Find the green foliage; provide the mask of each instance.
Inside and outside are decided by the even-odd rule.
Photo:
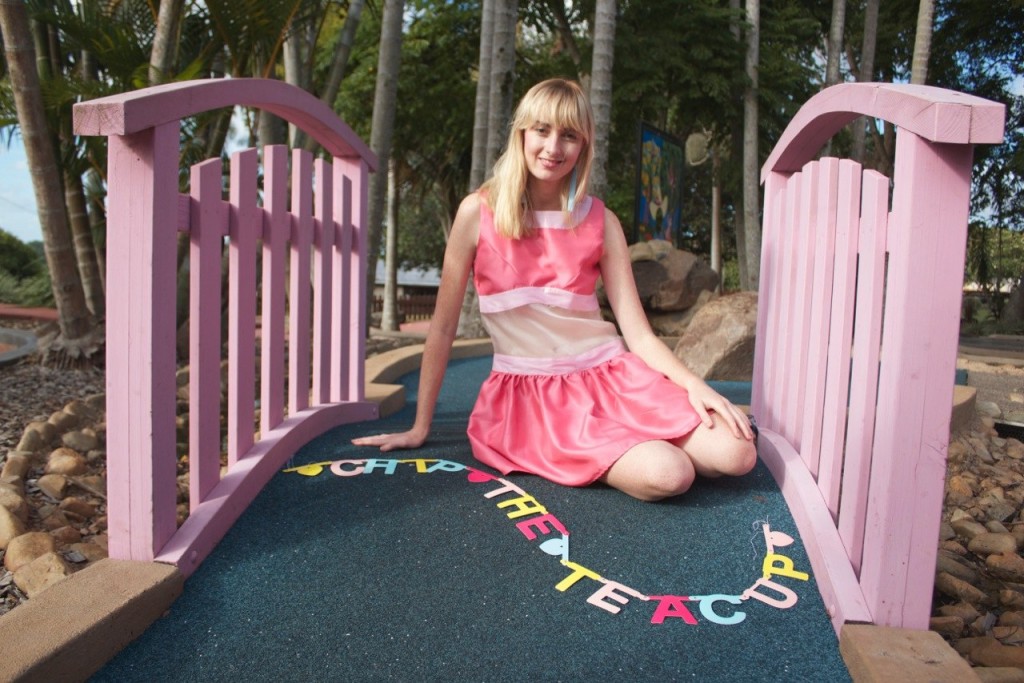
[[[19,280],[37,275],[45,269],[45,264],[34,249],[21,241],[13,235],[0,228],[0,269]]]

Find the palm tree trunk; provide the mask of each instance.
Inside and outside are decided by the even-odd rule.
[[[518,11],[518,0],[494,0],[494,23],[492,43],[491,79],[489,97],[488,143],[485,167],[490,169],[499,155],[504,144],[507,133],[507,125],[511,114],[515,73],[515,46]]]
[[[149,81],[152,86],[169,80],[172,75],[172,68],[177,49],[178,33],[181,19],[184,0],[160,0],[155,34],[151,51],[149,70]]]
[[[840,83],[840,65],[843,46],[846,6],[845,0],[833,0],[830,28],[828,39],[825,87]]]
[[[608,157],[608,140],[609,136],[612,100],[612,75],[614,59],[614,46],[616,22],[616,0],[597,0],[595,16],[593,53],[590,89],[590,99],[594,115],[595,132],[594,147],[594,159],[591,174],[591,193],[596,196],[603,197],[606,191],[607,183],[606,169]]]
[[[476,191],[490,173],[490,168],[486,166],[487,157],[490,92],[493,30],[494,26],[494,0],[483,0],[482,9],[480,47],[475,106],[472,157],[469,187],[469,192]]]
[[[89,218],[86,203],[84,190],[81,177],[72,171],[65,172],[65,198],[78,268],[88,308],[95,317],[99,318],[103,316],[105,311],[105,295]]]
[[[385,0],[383,15],[371,131],[371,148],[381,164],[386,164],[391,156],[401,53],[404,0]],[[367,245],[367,295],[372,298],[376,267],[381,240],[387,178],[386,168],[380,168],[370,177],[367,222],[368,236]]]
[[[912,65],[911,84],[926,84],[932,32],[932,26],[934,11],[934,0],[920,0],[915,39]]]
[[[880,0],[867,0],[865,7],[864,27],[860,63],[857,72],[857,82],[868,82],[873,79],[874,61],[876,48],[879,5]],[[866,137],[866,119],[862,117],[853,122],[853,137],[851,158],[863,163]]]
[[[387,217],[385,248],[385,281],[381,322],[381,329],[387,331],[399,331],[399,326],[397,304],[397,242],[398,217],[398,184],[394,158],[388,162]]]
[[[0,0],[0,31],[3,37],[5,54],[20,127],[33,184],[48,267],[51,275],[61,337],[67,342],[85,337],[93,326],[86,303],[81,281],[76,266],[68,226],[58,167],[43,105],[28,14],[23,0]]]
[[[748,23],[746,69],[749,85],[744,95],[744,129],[743,152],[744,176],[744,211],[745,253],[739,256],[746,259],[748,277],[746,282],[741,284],[742,290],[757,291],[759,278],[760,234],[759,209],[760,205],[758,168],[759,164],[758,143],[758,79],[760,11],[759,0],[747,0],[746,4]]]

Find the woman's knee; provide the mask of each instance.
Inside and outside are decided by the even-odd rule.
[[[733,476],[740,476],[748,473],[756,466],[757,456],[756,448],[753,442],[742,439],[737,439],[733,446],[723,454],[720,470],[722,474]]]
[[[682,494],[689,490],[695,480],[696,472],[684,453],[679,453],[678,457],[667,459],[658,459],[648,463],[643,472],[642,479],[644,489],[646,494],[643,498],[651,501],[660,500]]]

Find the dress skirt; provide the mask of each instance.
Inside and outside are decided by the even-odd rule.
[[[583,486],[596,482],[627,450],[640,443],[652,440],[674,440],[689,434],[701,421],[688,399],[688,392],[648,366],[634,354],[625,352],[597,366],[564,374],[517,374],[493,371],[484,382],[469,421],[468,434],[476,459],[506,474],[515,471],[535,474],[562,485]]]

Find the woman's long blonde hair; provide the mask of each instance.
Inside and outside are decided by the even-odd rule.
[[[581,87],[575,82],[562,79],[549,79],[534,85],[524,96],[517,107],[512,120],[506,148],[495,164],[492,177],[480,187],[484,197],[494,215],[495,227],[500,235],[518,240],[530,232],[527,186],[529,172],[526,165],[524,146],[524,132],[537,122],[543,122],[555,127],[573,130],[583,138],[584,145],[573,172],[576,176],[576,192],[570,200],[569,193],[572,174],[566,176],[562,190],[562,209],[568,213],[571,206],[580,206],[587,194],[591,167],[594,154],[592,144],[594,133],[593,116],[588,100]]]

